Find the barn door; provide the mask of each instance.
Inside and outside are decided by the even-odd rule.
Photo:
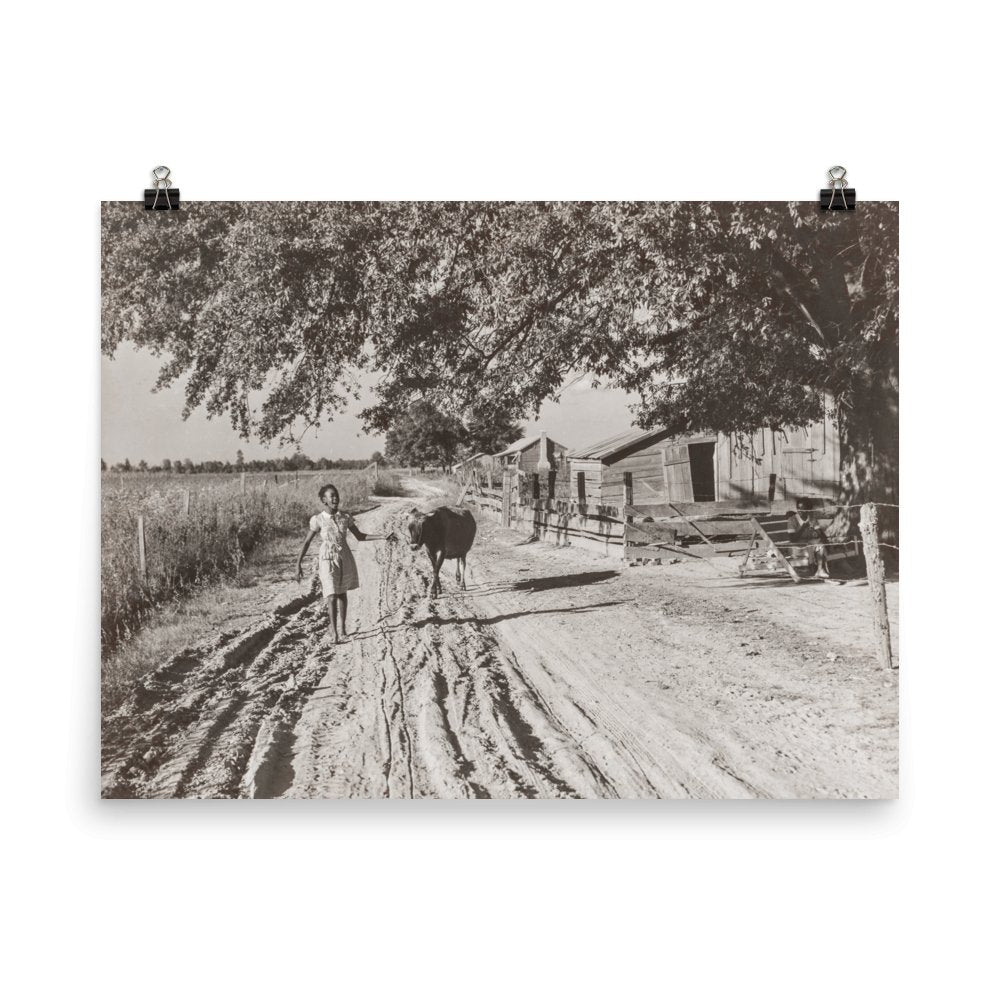
[[[694,443],[688,446],[693,496],[695,502],[713,502],[717,499],[715,486],[716,482],[715,451],[716,445],[714,441],[710,442]]]
[[[813,465],[815,461],[816,449],[810,448],[792,448],[784,446],[781,453],[780,462],[781,474],[783,481],[785,499],[797,499],[815,493]]]
[[[681,444],[667,446],[663,452],[664,480],[668,502],[693,502],[694,497],[692,482],[689,450],[687,445]]]

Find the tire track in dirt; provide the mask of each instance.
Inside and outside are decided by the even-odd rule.
[[[227,642],[185,651],[141,683],[106,726],[104,795],[155,797],[270,797],[287,795],[415,797],[586,797],[712,794],[706,787],[670,775],[634,735],[635,720],[627,719],[579,663],[571,665],[558,655],[559,638],[532,624],[531,596],[497,577],[480,586],[472,567],[473,590],[465,594],[452,590],[433,600],[425,596],[430,579],[423,555],[403,547],[359,546],[359,564],[365,577],[353,618],[371,623],[338,647],[325,640],[325,614],[314,589]],[[399,529],[405,502],[371,514],[367,530]]]
[[[615,630],[604,632],[613,642],[601,641],[587,631],[581,643],[574,634],[540,625],[545,615],[536,615],[498,624],[499,639],[507,654],[520,663],[522,678],[529,678],[550,707],[550,715],[561,720],[565,729],[602,764],[608,793],[628,797],[657,797],[738,798],[767,795],[746,776],[737,774],[718,745],[719,721],[689,711],[679,712],[662,698],[652,698],[646,692],[626,705],[622,696],[628,689],[625,673],[631,654],[614,646]],[[510,591],[482,571],[475,583],[483,594],[481,603],[499,619],[511,610]],[[666,664],[672,659],[689,657],[694,636],[663,634],[654,653]],[[637,632],[628,606],[614,610],[620,635]],[[598,678],[616,661],[623,667],[621,682],[617,688]]]
[[[292,710],[296,697],[304,701],[308,690],[286,691],[284,684],[297,671],[300,647],[314,643],[321,626],[312,593],[294,598],[245,632],[218,642],[186,650],[136,684],[117,711],[105,719],[102,732],[102,794],[107,797],[231,797],[237,793],[260,728],[269,714],[277,709],[286,714]]]
[[[425,595],[430,579],[424,556],[405,547],[358,547],[362,581],[356,617],[367,624],[351,638],[352,655],[345,661],[333,658],[312,702],[304,709],[295,736],[294,780],[286,794],[333,796],[366,792],[380,796],[501,797],[572,796],[607,793],[608,787],[594,761],[578,764],[581,753],[521,675],[516,663],[499,645],[492,627],[478,618],[473,597],[452,591],[432,600]],[[400,530],[407,501],[387,507],[365,531]],[[330,735],[360,716],[369,718],[364,739],[330,740]],[[379,783],[346,781],[347,773],[370,771],[373,759],[378,764]],[[338,700],[329,696],[339,677],[352,696]]]
[[[429,599],[430,570],[426,555],[403,544],[363,543],[355,546],[362,587],[351,594],[348,639],[335,646],[326,635],[326,614],[315,585],[249,627],[180,653],[141,681],[104,726],[101,794],[130,797],[515,797],[761,797],[794,793],[798,769],[812,766],[830,738],[812,722],[821,709],[798,707],[791,689],[774,706],[760,696],[749,716],[727,716],[736,697],[696,672],[721,649],[715,625],[705,613],[672,611],[669,622],[631,604],[629,587],[614,568],[583,572],[589,561],[565,551],[543,560],[510,544],[494,526],[483,525],[469,561],[469,591],[462,593],[448,577],[443,595]],[[360,518],[363,531],[404,535],[403,522],[413,499],[394,500]],[[776,775],[773,755],[792,740]],[[673,694],[680,669],[686,686]]]
[[[551,746],[562,743],[565,737],[551,730],[550,720],[518,674],[515,664],[499,647],[492,629],[480,621],[472,600],[465,594],[453,590],[433,600],[420,598],[406,606],[399,627],[393,632],[393,641],[412,651],[415,635],[418,653],[409,657],[416,685],[424,679],[418,701],[424,706],[422,744],[432,774],[440,775],[442,759],[464,786],[463,794],[479,797],[497,795],[526,797],[579,795],[586,789],[573,786],[574,767],[565,774],[553,758]],[[418,591],[427,587],[430,577],[417,556],[396,579],[415,579]],[[436,794],[448,794],[441,787]]]
[[[566,696],[565,684],[558,693],[558,709],[528,675],[512,645],[499,641],[495,624],[478,594],[448,590],[434,601],[424,596],[430,579],[424,555],[399,547],[377,550],[363,570],[362,596],[369,582],[377,582],[378,602],[362,608],[363,616],[376,623],[354,638],[360,645],[360,660],[379,663],[377,696],[374,700],[379,719],[379,750],[386,779],[379,794],[451,797],[563,797],[656,794],[653,784],[636,780],[631,786],[590,751],[591,743],[598,741],[608,762],[623,755],[624,737],[601,734],[594,720]],[[302,779],[292,793],[337,794],[343,786],[329,781],[350,763],[316,752],[295,762]],[[402,753],[407,766],[406,788],[390,781]],[[521,594],[516,616],[531,615],[530,595]],[[575,714],[588,730],[582,737],[563,717]],[[386,511],[387,526],[399,531],[401,512]],[[326,730],[333,727],[328,707],[322,724]],[[315,729],[319,721],[310,719],[305,730]]]

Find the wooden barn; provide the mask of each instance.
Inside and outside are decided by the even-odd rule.
[[[576,503],[618,506],[624,502],[637,506],[671,503],[709,503],[744,501],[755,503],[813,497],[837,499],[840,483],[840,448],[837,427],[829,418],[802,428],[757,431],[741,445],[737,435],[705,433],[676,437],[661,429],[643,430],[634,428],[569,454],[570,497]]]
[[[518,491],[523,498],[534,499],[554,496],[560,485],[565,488],[569,478],[569,449],[548,437],[544,430],[537,435],[524,438],[514,443],[495,456],[498,472],[508,469],[518,473]]]

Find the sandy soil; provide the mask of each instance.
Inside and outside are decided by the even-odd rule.
[[[315,589],[292,581],[297,540],[288,542],[287,558],[258,568],[259,615],[247,621],[245,601],[229,621],[222,612],[217,640],[181,651],[139,683],[103,728],[102,792],[106,796],[145,797],[809,797],[893,797],[897,790],[897,673],[881,672],[874,659],[867,589],[857,585],[795,584],[779,578],[741,582],[731,560],[624,568],[618,562],[579,549],[556,549],[482,520],[468,565],[468,592],[460,593],[445,563],[443,597],[427,599],[427,555],[379,542],[355,544],[362,586],[351,598],[348,640],[336,646],[327,638],[325,613]],[[363,531],[399,530],[413,500],[394,500],[358,518]],[[431,505],[433,484],[411,482]],[[890,585],[890,606],[896,615],[896,585]]]

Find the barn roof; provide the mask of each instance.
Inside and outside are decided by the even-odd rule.
[[[569,457],[579,459],[604,460],[628,448],[652,438],[665,434],[665,430],[661,427],[648,430],[637,428],[631,428],[608,438],[603,439],[587,447],[579,449],[570,453]]]
[[[501,457],[518,453],[525,450],[533,445],[540,440],[541,435],[534,435],[534,436],[523,438],[515,442],[502,451],[497,453],[494,457]],[[564,446],[555,441],[549,436],[549,440],[555,448],[564,449]]]

